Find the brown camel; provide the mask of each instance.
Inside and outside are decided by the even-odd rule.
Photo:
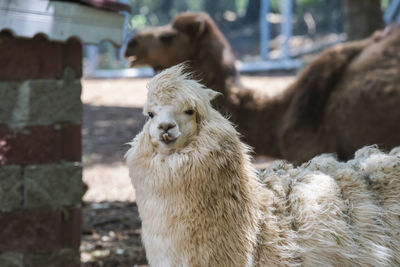
[[[225,96],[219,98],[215,104],[219,110],[229,114],[249,144],[254,147],[257,153],[290,160],[296,162],[303,162],[320,153],[335,152],[342,159],[349,158],[359,148],[365,145],[377,144],[385,150],[400,144],[400,27],[393,27],[389,30],[377,33],[365,40],[337,45],[324,51],[301,72],[294,83],[281,94],[275,97],[255,97],[254,91],[241,85],[240,77],[234,63],[235,59],[228,42],[211,18],[205,13],[188,13],[177,15],[170,24],[144,32],[131,39],[125,54],[131,62],[131,66],[149,65],[157,71],[187,60],[188,70],[195,73],[195,77],[201,81],[208,87],[220,92]]]

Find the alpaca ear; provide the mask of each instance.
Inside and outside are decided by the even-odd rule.
[[[196,38],[201,35],[204,31],[206,27],[206,22],[203,18],[197,17],[191,17],[191,18],[176,20],[173,26],[173,27],[179,31],[188,34],[191,38]]]
[[[207,94],[210,101],[214,100],[216,97],[224,95],[222,93],[214,91],[214,90],[209,89],[205,89]]]

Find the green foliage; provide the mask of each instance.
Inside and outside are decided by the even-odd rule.
[[[381,0],[381,6],[382,10],[385,10],[387,7],[390,1],[391,0]]]
[[[236,13],[237,17],[244,17],[250,0],[166,0],[130,0],[132,8],[132,16],[131,23],[133,28],[137,29],[141,29],[147,26],[152,26],[161,25],[169,22],[172,17],[180,12],[189,10],[194,11],[204,11],[209,13],[213,18],[218,20],[224,12],[229,11]],[[304,10],[318,6],[323,5],[326,0],[295,0],[296,10],[301,12],[302,14]],[[270,10],[274,13],[280,13],[283,2],[282,0],[270,0]],[[387,5],[388,0],[382,0],[383,5]]]
[[[282,1],[280,0],[270,0],[270,11],[273,13],[280,13]]]
[[[311,5],[321,2],[323,2],[323,0],[296,0],[296,3],[299,5]]]
[[[215,19],[221,16],[226,11],[231,11],[237,14],[239,18],[245,14],[249,0],[172,0],[131,0],[132,13],[131,24],[132,28],[140,30],[145,27],[160,25],[168,23],[173,16],[181,12],[189,10],[194,11],[204,11],[209,13]]]
[[[145,15],[141,14],[137,14],[139,15],[133,15],[131,19],[130,23],[132,27],[132,28],[137,29],[142,29],[146,27],[148,23]]]
[[[249,1],[247,0],[235,0],[236,12],[237,12],[239,16],[241,16],[245,15],[246,9]]]
[[[322,3],[327,0],[295,0],[295,5],[297,8],[298,9],[303,10],[307,8],[315,6]],[[280,13],[281,11],[281,7],[283,3],[283,1],[281,0],[270,0],[270,8],[273,13]]]

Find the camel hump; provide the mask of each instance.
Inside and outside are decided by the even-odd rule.
[[[289,109],[290,118],[296,118],[296,121],[302,124],[313,124],[317,127],[322,117],[325,107],[330,95],[333,90],[348,66],[356,56],[360,54],[362,50],[377,39],[375,36],[368,39],[337,45],[324,51],[303,70],[299,75],[298,79],[292,84],[288,90],[289,94],[293,95]]]

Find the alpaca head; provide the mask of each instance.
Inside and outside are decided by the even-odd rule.
[[[149,118],[145,126],[148,132],[151,142],[155,148],[161,152],[167,152],[176,151],[183,148],[189,143],[194,140],[201,128],[201,124],[205,121],[209,119],[212,112],[216,112],[211,106],[210,101],[220,93],[206,88],[196,81],[189,78],[189,75],[184,73],[184,65],[180,64],[165,70],[156,76],[149,82],[147,100],[143,111]]]
[[[175,65],[191,59],[192,54],[196,52],[194,45],[209,23],[210,19],[208,15],[204,13],[196,13],[189,12],[181,14],[174,19],[172,23],[164,26],[151,29],[141,33],[130,40],[124,55],[130,60],[131,67],[143,65],[149,65],[156,70],[161,70]]]

